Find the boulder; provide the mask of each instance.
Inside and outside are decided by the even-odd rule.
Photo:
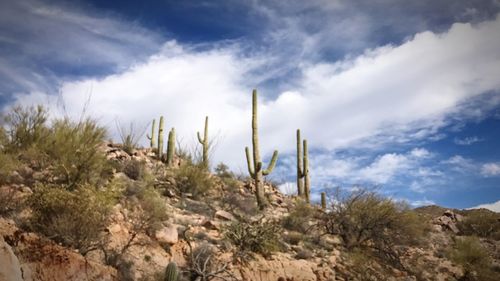
[[[218,210],[215,214],[215,218],[227,221],[234,221],[236,220],[234,216],[230,213],[226,211],[220,210]]]
[[[2,235],[0,235],[0,281],[23,281],[21,269],[21,266],[18,259],[14,253],[12,249],[4,240]]]
[[[178,242],[178,231],[176,226],[172,224],[159,230],[155,232],[155,237],[160,244],[163,244],[172,245]]]

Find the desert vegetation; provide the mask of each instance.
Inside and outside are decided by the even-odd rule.
[[[340,188],[321,194],[321,202],[312,201],[307,140],[301,138],[300,129],[296,133],[297,155],[297,195],[285,196],[263,177],[271,173],[278,160],[278,151],[274,152],[266,170],[260,156],[257,115],[257,94],[255,90],[252,95],[252,150],[245,148],[249,177],[237,176],[224,163],[212,166],[208,116],[202,133],[197,134],[201,154],[198,158],[176,146],[175,128],[169,130],[166,147],[163,140],[166,119],[152,120],[148,148],[141,147],[133,129],[121,130],[121,144],[107,142],[108,131],[92,118],[81,118],[77,122],[67,118],[52,118],[43,106],[14,108],[3,117],[0,135],[0,234],[23,265],[33,273],[32,280],[81,280],[83,275],[90,280],[497,280],[500,273],[500,219],[498,213],[481,210],[464,211],[438,210],[431,214],[423,209],[412,210],[407,204],[383,196],[369,188]],[[56,267],[66,262],[74,264],[63,269]],[[59,275],[48,278],[48,269]],[[89,278],[91,271],[100,273]],[[45,253],[48,249],[59,254]]]

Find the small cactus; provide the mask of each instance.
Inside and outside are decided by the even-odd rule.
[[[204,135],[202,139],[200,132],[197,132],[197,135],[199,143],[202,144],[202,163],[204,167],[208,169],[209,165],[209,161],[208,156],[209,150],[208,131],[208,116],[206,116],[205,120]]]
[[[153,148],[156,146],[155,134],[156,124],[156,120],[154,119],[153,118],[151,132],[151,136],[147,135],[146,138],[150,140],[150,147]]]
[[[173,160],[175,153],[175,128],[172,128],[169,133],[168,138],[167,155],[166,162],[167,166],[171,166],[173,162]]]
[[[164,281],[177,281],[179,272],[176,264],[174,263],[176,262],[170,262],[167,267],[165,272],[165,276]]]
[[[321,206],[322,210],[326,210],[326,194],[325,192],[321,192]]]
[[[271,161],[267,169],[263,170],[262,167],[263,165],[261,161],[260,155],[258,135],[257,108],[257,92],[254,88],[252,95],[252,135],[253,157],[253,161],[248,147],[245,147],[245,150],[247,161],[248,170],[250,175],[254,180],[256,191],[256,196],[258,205],[261,210],[266,208],[267,204],[264,193],[263,180],[263,176],[270,174],[274,168],[277,160],[278,155],[278,151],[276,149],[272,156]]]

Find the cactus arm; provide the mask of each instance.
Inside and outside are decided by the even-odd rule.
[[[254,177],[255,173],[251,159],[251,157],[250,152],[248,147],[245,147],[245,150],[247,162],[248,171],[251,177]]]
[[[263,175],[269,175],[271,173],[275,166],[277,161],[278,156],[278,152],[279,151],[275,150],[272,156],[271,161],[269,164],[267,169],[263,171]]]
[[[197,132],[197,135],[199,143],[202,144],[204,143],[204,141],[201,137],[200,132]]]

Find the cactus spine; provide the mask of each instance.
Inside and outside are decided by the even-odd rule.
[[[159,122],[158,140],[158,157],[161,161],[163,154],[163,139],[164,121],[163,116],[161,116]]]
[[[310,185],[308,153],[307,140],[305,139],[303,140],[303,144],[301,147],[301,142],[302,142],[300,133],[300,129],[297,129],[297,186],[298,196],[304,197],[307,203],[310,203]]]
[[[322,210],[326,210],[326,194],[325,192],[321,192],[321,206]]]
[[[202,162],[204,167],[208,169],[209,165],[208,152],[209,148],[208,133],[208,116],[206,116],[205,121],[204,133],[204,137],[202,139],[200,132],[197,132],[197,135],[199,143],[202,145]]]
[[[179,273],[176,265],[174,262],[170,262],[167,267],[165,272],[165,276],[164,281],[177,281],[178,277],[178,273]]]
[[[255,188],[256,188],[255,192],[257,200],[258,205],[260,209],[264,209],[267,205],[264,193],[263,180],[263,176],[270,174],[274,168],[277,160],[278,155],[278,151],[276,149],[272,156],[271,161],[267,169],[263,170],[260,156],[258,135],[257,104],[257,92],[254,88],[252,95],[252,136],[253,158],[253,164],[252,162],[250,152],[248,147],[245,147],[245,150],[249,174],[254,180]]]
[[[167,156],[166,160],[167,166],[171,166],[172,165],[175,152],[175,128],[172,128],[169,133],[168,137]]]
[[[308,151],[307,141],[305,138],[303,141],[304,156],[303,159],[303,164],[304,184],[304,190],[305,198],[307,203],[310,203],[310,181],[309,170]]]
[[[150,147],[153,148],[156,146],[155,134],[156,124],[156,120],[154,119],[153,118],[151,132],[151,136],[147,135],[146,138],[150,140]]]
[[[303,180],[304,176],[303,167],[302,143],[300,133],[300,129],[297,129],[297,134],[296,132],[297,138],[297,193],[300,198],[304,195],[304,184]]]

